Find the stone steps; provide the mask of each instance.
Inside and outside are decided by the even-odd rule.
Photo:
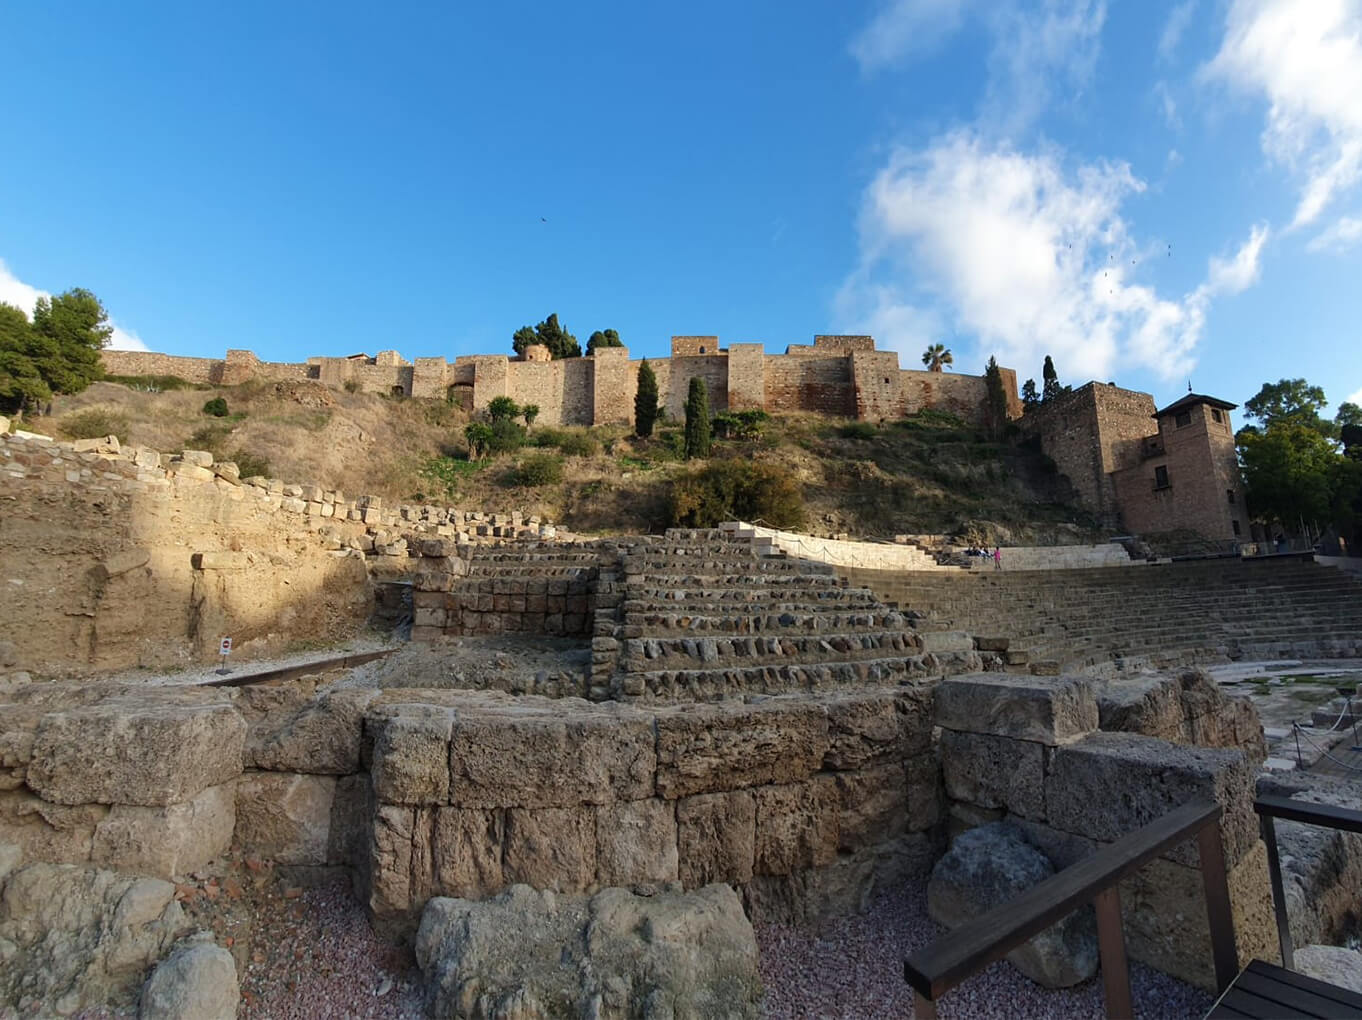
[[[939,673],[941,664],[928,656],[910,657],[897,656],[880,659],[866,659],[855,662],[833,662],[809,664],[775,664],[707,669],[654,670],[631,673],[621,678],[624,694],[633,697],[645,696],[668,700],[714,701],[754,694],[774,694],[806,692],[872,685],[885,685]]]
[[[902,629],[903,617],[896,612],[885,610],[847,613],[845,607],[835,606],[810,611],[807,607],[792,606],[783,611],[761,613],[713,615],[703,614],[644,612],[632,611],[627,604],[624,608],[623,621],[625,628],[636,627],[652,635],[661,636],[682,633],[715,633],[745,635],[769,633],[857,632],[890,628]]]
[[[736,660],[770,661],[776,664],[815,664],[834,661],[849,662],[897,655],[912,656],[922,650],[914,635],[900,631],[867,630],[816,635],[791,634],[781,635],[724,635],[693,637],[652,636],[626,639],[620,661],[626,671],[653,669],[670,664],[676,669],[678,660],[707,664],[715,669],[719,663],[743,665]]]

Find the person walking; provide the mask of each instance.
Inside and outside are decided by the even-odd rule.
[[[994,562],[995,570],[1001,570],[1001,554],[999,546],[995,546],[992,556]]]

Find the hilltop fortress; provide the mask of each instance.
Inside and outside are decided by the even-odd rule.
[[[477,412],[502,395],[540,408],[539,422],[554,425],[599,425],[631,422],[640,360],[631,360],[627,348],[604,348],[587,357],[552,360],[546,347],[530,346],[522,357],[498,355],[417,358],[410,363],[394,351],[346,357],[312,357],[304,363],[263,363],[250,350],[229,350],[223,360],[110,350],[102,353],[105,370],[114,376],[171,375],[195,382],[234,386],[255,379],[313,379],[331,387],[411,397],[447,399]],[[784,354],[767,354],[761,343],[744,343],[721,347],[717,336],[672,336],[670,358],[648,359],[657,377],[661,405],[670,417],[682,418],[690,378],[705,380],[713,410],[807,411],[874,421],[899,418],[927,409],[949,411],[967,421],[981,423],[985,417],[986,385],[982,376],[900,369],[896,352],[877,350],[871,336],[818,335],[812,345],[788,345]],[[1015,370],[1003,368],[1009,417],[1021,416]]]

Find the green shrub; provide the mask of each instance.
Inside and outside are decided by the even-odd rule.
[[[465,460],[446,456],[430,457],[421,463],[417,470],[418,477],[431,484],[434,493],[448,498],[454,497],[460,481],[476,473],[485,466],[484,462]],[[414,495],[414,501],[425,502],[425,493]]]
[[[194,432],[186,442],[185,449],[201,450],[213,453],[215,457],[220,459],[224,442],[231,433],[231,427],[226,425],[205,425]]]
[[[499,396],[490,401],[487,408],[487,413],[493,424],[503,420],[513,420],[521,416],[522,410],[515,400],[506,396]]]
[[[675,481],[669,494],[668,511],[670,526],[711,528],[726,520],[759,521],[776,528],[798,528],[803,524],[805,512],[801,487],[793,473],[781,465],[733,459],[711,462],[702,469]]]
[[[126,443],[128,438],[129,420],[126,416],[120,413],[100,408],[90,408],[65,416],[58,424],[58,429],[67,437],[74,440],[101,438],[110,435],[116,436],[120,443]]]
[[[493,455],[498,455],[515,452],[525,444],[526,429],[508,417],[493,422],[491,426],[491,437],[488,448]]]
[[[560,483],[563,478],[563,466],[561,458],[554,454],[541,452],[528,455],[522,461],[514,473],[515,483],[522,486],[535,487]]]
[[[224,398],[219,396],[211,399],[203,405],[202,412],[209,415],[220,418],[228,415],[229,411],[227,403]]]
[[[743,441],[751,441],[761,437],[770,418],[769,414],[762,409],[726,412],[715,415],[712,422],[714,436],[719,438]]]
[[[543,428],[534,434],[533,445],[546,448],[555,448],[568,456],[596,456],[600,451],[600,444],[596,438],[588,432],[553,428]]]
[[[267,458],[260,457],[243,449],[239,449],[228,458],[237,465],[241,478],[247,478],[256,476],[268,477],[270,473],[270,463]]]
[[[872,422],[856,421],[839,426],[836,431],[841,438],[863,441],[874,440],[878,434],[878,429]]]
[[[344,381],[343,386],[344,391],[350,394],[355,394],[360,392],[362,388],[362,383],[357,379],[351,378]]]

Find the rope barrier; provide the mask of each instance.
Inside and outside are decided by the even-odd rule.
[[[1321,756],[1348,770],[1362,772],[1362,767],[1356,766],[1337,758],[1330,754],[1328,750],[1321,747],[1315,743],[1310,734],[1305,731],[1303,727],[1293,721],[1292,725],[1298,735],[1303,735],[1306,739],[1315,749],[1321,753]]]

